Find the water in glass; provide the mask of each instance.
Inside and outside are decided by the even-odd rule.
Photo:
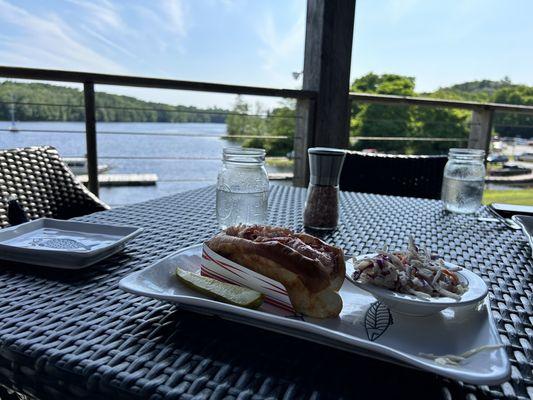
[[[442,199],[446,205],[447,210],[456,213],[474,213],[480,206],[483,194],[484,180],[482,179],[460,179],[451,177],[444,175],[443,186]]]
[[[239,148],[225,148],[223,152],[223,166],[219,173],[217,183],[216,210],[218,223],[221,229],[240,224],[250,225],[255,224],[266,224],[268,215],[268,195],[269,185],[267,173],[264,166],[265,151],[261,149]]]
[[[236,193],[218,188],[217,193],[217,216],[220,227],[224,229],[230,226],[241,224],[251,225],[252,224],[266,224],[268,205],[268,191],[255,192],[249,193]]]
[[[476,212],[480,207],[483,194],[485,171],[484,162],[484,151],[471,149],[450,149],[449,154],[449,159],[445,167],[444,172],[441,196],[445,209],[452,212],[465,214]]]

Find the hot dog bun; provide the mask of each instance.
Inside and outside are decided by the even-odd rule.
[[[327,244],[320,239],[304,233],[297,233],[285,228],[256,225],[252,226],[234,226],[227,229],[206,242],[207,246],[215,252],[233,261],[258,273],[282,283],[286,289],[292,304],[296,311],[308,316],[319,318],[333,317],[338,316],[342,308],[342,300],[338,292],[344,280],[345,272],[344,256],[341,249]]]

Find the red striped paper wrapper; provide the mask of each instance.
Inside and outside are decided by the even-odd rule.
[[[255,290],[264,294],[265,298],[265,302],[286,311],[293,313],[295,312],[289,298],[286,290],[284,286],[278,282],[240,265],[220,255],[213,251],[205,244],[203,246],[201,271],[201,275]]]

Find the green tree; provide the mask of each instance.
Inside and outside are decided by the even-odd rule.
[[[495,131],[502,136],[510,136],[533,137],[533,115],[514,113],[496,113],[494,120]],[[492,101],[498,103],[524,105],[533,105],[533,88],[523,85],[517,85],[500,89],[495,92]]]
[[[227,131],[230,136],[240,136],[245,135],[256,136],[252,138],[236,138],[236,142],[246,147],[255,147],[264,148],[269,156],[284,156],[292,149],[294,133],[296,125],[295,105],[292,101],[283,104],[269,112],[266,112],[261,104],[257,103],[253,108],[239,96],[236,100],[233,108],[227,118]],[[282,139],[272,138],[271,136],[280,136],[285,137]]]
[[[249,147],[257,147],[264,148],[269,156],[284,156],[293,149],[293,139],[296,126],[295,109],[290,106],[282,106],[274,109],[265,119],[266,127],[265,125],[264,135],[273,136],[280,136],[285,138],[281,139],[266,137],[268,138],[258,138],[246,139],[243,143],[244,146]]]
[[[419,107],[375,104],[352,105],[351,126],[351,135],[357,137],[400,137],[425,138],[429,137],[454,138],[466,138],[468,131],[466,123],[469,114],[462,111],[440,108]],[[392,74],[378,75],[371,73],[355,80],[351,87],[352,91],[368,93],[409,96],[415,96],[415,78]],[[458,144],[453,142],[419,141],[398,141],[360,140],[355,143],[354,149],[374,148],[382,152],[394,152],[404,154],[432,154],[445,153],[449,148]],[[451,92],[449,96],[455,95]]]
[[[352,129],[352,136],[361,137],[376,137],[413,136],[415,129],[412,112],[409,107],[401,106],[393,106],[378,104],[361,105],[356,115],[352,115],[351,125]],[[414,95],[414,78],[391,74],[378,75],[370,73],[354,81],[351,90],[359,92],[410,96]],[[355,149],[370,148],[375,148],[381,151],[391,151],[400,152],[404,150],[405,143],[393,141],[369,140],[360,140],[355,145]]]
[[[247,116],[249,113],[249,105],[245,102],[243,100],[241,96],[237,96],[235,103],[232,109],[228,115],[226,119],[227,128],[227,132],[230,136],[241,135],[245,135],[247,132],[248,124]]]
[[[469,130],[467,123],[469,116],[468,112],[457,110],[432,107],[417,107],[414,111],[414,117],[416,121],[415,137],[426,138],[461,138],[466,140],[468,138]],[[423,154],[443,154],[447,153],[450,147],[458,147],[463,146],[466,142],[440,141],[418,141],[409,144],[406,153]]]
[[[0,119],[10,119],[9,103],[14,99],[17,103],[27,103],[16,105],[16,119],[22,121],[84,121],[83,92],[79,89],[39,83],[24,83],[5,81],[0,84]],[[204,109],[188,106],[172,106],[165,104],[143,101],[132,97],[110,94],[103,92],[97,92],[95,96],[96,104],[96,116],[98,121],[107,122],[210,122],[225,123],[227,110],[215,107]]]

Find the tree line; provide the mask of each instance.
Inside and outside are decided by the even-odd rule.
[[[265,111],[260,103],[256,103],[254,107],[244,101],[238,96],[232,111],[228,116],[226,121],[227,127],[227,132],[229,136],[236,136],[235,141],[246,147],[254,147],[265,148],[270,156],[284,156],[293,148],[293,139],[296,126],[296,122],[295,101],[287,101],[271,111]],[[262,136],[276,136],[282,138],[266,138]],[[238,136],[255,136],[250,138],[241,138]]]
[[[471,112],[458,109],[396,105],[368,104],[351,102],[350,121],[351,148],[356,150],[367,149],[375,149],[379,151],[406,154],[439,154],[446,153],[450,147],[461,147],[465,145],[470,131]],[[415,93],[415,78],[394,74],[379,74],[370,73],[354,80],[350,88],[351,91],[366,93],[411,96],[419,96],[448,99],[515,104],[533,105],[533,87],[513,84],[506,78],[500,81],[485,80],[465,83],[439,89],[429,93]],[[245,146],[265,147],[270,155],[284,155],[292,149],[296,115],[294,103],[285,103],[262,116],[246,116],[246,114],[256,114],[259,106],[253,107],[238,97],[232,111],[226,122],[229,135],[251,134],[258,136],[276,135],[289,137],[283,140],[263,139],[237,139]],[[494,133],[503,136],[512,136],[533,137],[533,116],[514,113],[496,113],[494,120]],[[460,139],[456,141],[415,141],[408,138],[435,138]],[[395,141],[372,140],[373,137],[401,137],[407,140]],[[280,114],[286,118],[278,118]]]
[[[5,81],[0,84],[0,120],[9,120],[11,116],[11,102],[15,101],[15,116],[17,121],[85,121],[83,92],[78,89],[40,83],[24,83]],[[96,92],[95,96],[96,112],[97,121],[106,122],[202,122],[225,123],[228,110],[214,107],[206,109],[202,109],[191,106],[173,106],[166,104],[142,101],[133,97]]]
[[[265,110],[261,104],[251,105],[238,96],[231,112],[215,107],[204,109],[188,106],[146,102],[132,97],[96,92],[96,120],[104,122],[203,122],[226,123],[229,136],[255,136],[250,138],[235,138],[243,146],[265,147],[270,155],[285,155],[292,149],[296,120],[295,103],[287,100],[272,110]],[[373,148],[379,151],[413,154],[436,154],[446,152],[449,147],[464,145],[469,133],[471,113],[465,110],[397,105],[367,104],[352,102],[350,121],[351,149]],[[432,97],[436,98],[512,104],[533,105],[533,87],[514,84],[507,78],[500,81],[487,80],[468,82],[439,89],[429,93],[415,93],[415,78],[394,74],[379,75],[370,73],[354,80],[349,89],[353,91],[367,93]],[[6,81],[0,84],[0,119],[9,121],[11,101],[17,102],[15,107],[16,119],[20,121],[84,121],[83,92],[78,89],[40,83],[23,83]],[[513,113],[496,113],[494,119],[494,133],[501,136],[533,137],[533,116]],[[436,138],[462,138],[464,142],[410,141],[394,141],[368,140],[373,137]],[[272,139],[267,136],[279,136],[283,139]]]

